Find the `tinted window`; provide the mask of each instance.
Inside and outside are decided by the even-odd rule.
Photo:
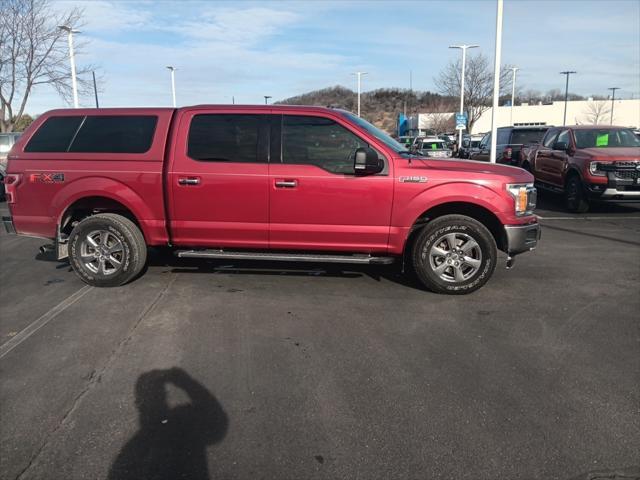
[[[511,131],[510,129],[498,129],[497,134],[497,144],[500,145],[509,144],[509,140]]]
[[[258,161],[258,133],[261,117],[256,115],[230,114],[200,114],[193,117],[189,130],[188,147],[188,156],[194,159],[204,161],[218,161],[254,163]]]
[[[282,162],[289,164],[301,164],[314,165],[333,173],[354,174],[354,155],[357,148],[369,146],[355,135],[330,119],[306,116],[284,116],[282,128]]]
[[[151,146],[157,121],[157,116],[87,116],[80,128],[68,151],[79,153],[145,153]]]
[[[558,142],[565,142],[568,146],[570,142],[569,137],[569,131],[567,130],[563,130],[558,136],[554,144]]]
[[[543,141],[543,145],[548,148],[551,148],[553,144],[554,144],[558,134],[558,130],[549,130]]]
[[[62,117],[51,117],[45,120],[45,121],[34,134],[25,148],[25,152],[66,152],[71,141],[83,119],[83,116],[64,116]]]
[[[546,130],[515,130],[514,128],[512,135],[511,144],[521,144],[538,143],[542,138]]]

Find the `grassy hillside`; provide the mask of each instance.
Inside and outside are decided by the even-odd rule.
[[[432,111],[450,112],[455,110],[456,99],[452,97],[446,97],[430,92],[409,91],[408,89],[381,89],[361,93],[361,116],[367,120],[390,133],[395,133],[397,115],[404,111],[404,105],[406,100],[408,114],[417,112]],[[357,93],[347,88],[338,86],[313,91],[277,102],[277,104],[296,105],[330,106],[356,112],[357,108]]]

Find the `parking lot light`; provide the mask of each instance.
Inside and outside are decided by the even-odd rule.
[[[567,101],[568,103],[568,92],[569,76],[578,72],[574,71],[563,71],[559,73],[565,75],[566,75],[566,81],[565,92],[564,105],[563,126],[566,125]]]
[[[79,108],[78,95],[76,73],[75,58],[73,44],[73,33],[80,33],[80,31],[75,30],[70,26],[65,25],[61,25],[57,27],[62,30],[67,32],[68,36],[69,53],[70,61],[71,74],[74,108]]]
[[[619,87],[610,87],[607,89],[612,91],[611,103],[611,107],[610,124],[613,125],[613,113],[614,109],[615,91],[621,88]]]
[[[368,72],[355,72],[351,74],[357,76],[357,116],[360,117],[361,115],[361,77],[368,74]]]
[[[520,69],[517,67],[511,67],[512,73],[512,96],[511,100],[510,119],[510,125],[513,126],[513,109],[515,102],[515,94],[516,76],[516,72]]]
[[[170,70],[171,74],[172,97],[173,102],[173,106],[175,109],[177,105],[176,103],[176,99],[175,78],[175,72],[176,68],[172,66],[167,66],[166,68]]]
[[[460,106],[460,114],[464,114],[464,96],[465,78],[466,56],[466,50],[470,48],[476,48],[480,45],[468,45],[464,44],[462,45],[453,45],[448,48],[457,48],[462,50],[462,60],[461,83]],[[460,151],[462,144],[462,129],[460,129],[458,139],[458,151]]]

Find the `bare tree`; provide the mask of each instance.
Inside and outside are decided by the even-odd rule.
[[[468,56],[466,61],[465,84],[465,95],[464,99],[465,109],[468,114],[468,129],[471,130],[475,122],[479,119],[481,115],[491,107],[493,92],[493,69],[487,57],[482,54]],[[461,61],[457,60],[449,63],[434,80],[437,88],[443,95],[459,97],[461,85]],[[501,70],[500,77],[500,96],[511,92],[511,72],[506,64]]]
[[[78,27],[82,14],[81,10],[75,9],[65,13],[58,13],[50,7],[49,0],[0,0],[0,97],[1,105],[0,132],[10,132],[23,116],[29,98],[34,89],[42,85],[50,85],[68,102],[71,94],[71,83],[66,32],[58,28],[59,25]],[[89,84],[81,76],[91,68],[84,68],[77,71],[79,87],[85,91]],[[76,51],[80,50],[83,45],[78,45]]]
[[[599,124],[610,118],[611,111],[609,106],[609,102],[605,101],[600,101],[596,100],[587,103],[585,115],[588,123],[595,125]]]

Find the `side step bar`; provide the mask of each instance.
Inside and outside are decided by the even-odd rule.
[[[328,263],[359,264],[390,264],[394,262],[395,258],[389,257],[362,255],[318,254],[284,253],[273,253],[228,251],[213,249],[206,250],[179,250],[175,252],[175,255],[182,258],[207,258],[224,259],[247,260],[278,261],[303,262]]]

